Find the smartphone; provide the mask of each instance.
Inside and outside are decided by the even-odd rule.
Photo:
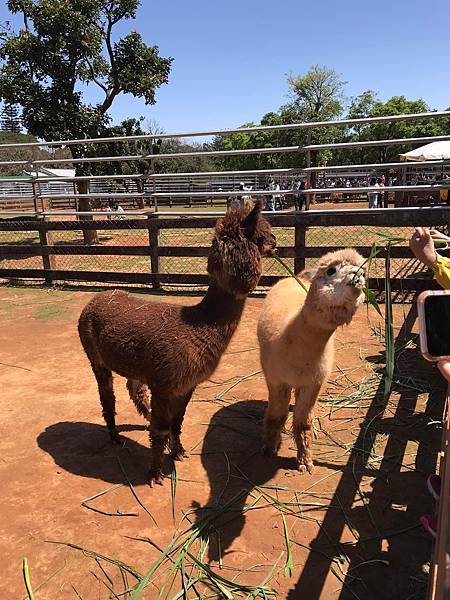
[[[450,290],[441,290],[437,291],[425,291],[420,294],[417,301],[419,324],[420,349],[423,357],[430,361],[438,361],[442,359],[450,359]]]

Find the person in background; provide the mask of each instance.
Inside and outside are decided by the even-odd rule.
[[[368,205],[369,209],[376,208],[378,207],[378,192],[374,190],[372,190],[367,193],[368,199]],[[369,184],[369,187],[373,187],[377,188],[380,187],[375,177],[371,177]]]
[[[283,206],[282,197],[280,193],[280,185],[278,181],[275,185],[275,187],[274,192],[275,190],[274,198],[274,202],[275,210],[277,210],[277,204],[279,205],[279,209],[282,210]]]
[[[378,208],[382,208],[386,206],[385,205],[386,193],[381,191],[378,193],[377,206]],[[385,177],[383,174],[381,177],[377,178],[377,185],[381,188],[385,187]]]
[[[445,189],[441,189],[439,192],[439,199],[441,204],[444,203],[448,206],[450,203],[449,193],[449,189]],[[443,175],[438,182],[441,185],[445,185],[449,183],[447,175]]]
[[[113,211],[113,202],[110,198],[110,200],[108,200],[106,208],[107,218],[109,220],[111,220]]]
[[[299,210],[301,211],[303,206],[305,206],[305,210],[306,210],[307,204],[307,195],[304,193],[300,193],[299,198]],[[304,176],[300,184],[299,188],[300,192],[304,192],[308,187],[307,181],[307,177],[305,176]]]
[[[450,259],[439,255],[436,251],[433,240],[439,239],[450,243],[450,238],[438,231],[420,227],[416,229],[409,242],[410,247],[415,257],[419,260],[426,266],[432,269],[436,280],[444,289],[450,289]],[[424,528],[434,537],[436,536],[437,526],[437,514],[425,514],[420,517],[420,521]],[[435,500],[439,501],[441,489],[441,478],[435,474],[431,474],[427,480],[427,485],[428,489]],[[445,379],[450,383],[450,361],[446,360],[442,360],[437,363],[438,368]]]
[[[117,216],[118,219],[124,219],[125,217],[125,212],[122,206],[118,203],[116,203],[116,208],[115,212]]]
[[[274,198],[273,194],[268,194],[270,195],[265,196],[266,204],[266,208],[271,211],[275,211],[274,202]],[[270,177],[268,184],[268,190],[270,191],[274,191],[275,189],[275,185],[274,181],[272,177]]]

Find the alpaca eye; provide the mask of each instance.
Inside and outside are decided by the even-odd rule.
[[[327,276],[331,276],[335,274],[336,272],[336,268],[334,267],[330,267],[326,272]]]

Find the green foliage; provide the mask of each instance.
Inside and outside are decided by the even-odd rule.
[[[67,148],[51,151],[38,146],[21,148],[20,147],[12,148],[6,148],[0,147],[0,162],[5,161],[29,161],[41,159],[44,160],[50,158],[70,158],[70,153]],[[0,144],[15,144],[35,142],[37,141],[36,137],[31,135],[0,130]],[[21,175],[26,167],[19,165],[0,165],[0,176],[14,176]]]
[[[381,101],[374,90],[367,90],[350,99],[347,114],[344,114],[345,102],[345,82],[334,70],[315,64],[305,75],[288,76],[290,100],[276,111],[267,113],[259,124],[249,123],[241,127],[248,127],[258,125],[276,125],[303,122],[327,121],[342,118],[350,119],[427,112],[432,110],[423,99],[409,100],[403,96],[394,96],[385,102]],[[248,149],[258,147],[299,146],[340,142],[363,141],[373,139],[394,139],[408,137],[420,137],[450,134],[450,119],[421,119],[394,123],[358,124],[348,127],[327,127],[310,130],[238,133],[227,136],[217,136],[208,148],[216,150]],[[370,163],[398,160],[398,154],[409,150],[412,146],[404,145],[338,150],[328,150],[312,153],[312,165]],[[243,170],[250,169],[302,167],[306,166],[304,153],[248,155],[220,158],[218,166],[223,169]]]
[[[288,82],[290,89],[291,101],[281,109],[290,114],[294,122],[306,122],[331,120],[339,117],[343,111],[344,96],[343,92],[346,82],[342,80],[336,71],[316,64],[304,75],[288,75]]]
[[[372,139],[395,139],[411,137],[424,137],[444,134],[448,125],[448,119],[422,119],[412,121],[384,122],[367,125],[356,125],[343,133],[343,141],[363,141]],[[409,100],[404,96],[394,96],[385,102],[380,101],[372,90],[367,90],[357,97],[352,99],[348,113],[348,118],[356,118],[373,117],[428,112],[432,110],[423,99]],[[335,153],[336,164],[343,163],[351,164],[360,162],[367,163],[397,161],[400,153],[410,150],[413,146],[404,144],[398,145],[353,149]]]
[[[16,133],[20,133],[22,129],[21,123],[21,119],[17,105],[7,102],[5,104],[1,114],[1,125],[2,129],[8,131]]]
[[[117,95],[124,93],[142,98],[146,104],[155,104],[155,90],[168,80],[172,59],[159,57],[158,46],[146,46],[138,32],[133,32],[113,42],[113,29],[121,21],[135,17],[139,0],[8,0],[9,11],[22,15],[24,26],[19,32],[5,32],[0,45],[0,98],[8,102],[19,103],[23,109],[23,121],[28,130],[39,138],[54,139],[93,137],[104,134],[109,121],[107,113]],[[84,103],[79,83],[96,86],[103,92],[103,100],[95,105]]]
[[[344,99],[343,91],[345,83],[335,71],[315,64],[305,75],[299,76],[289,75],[288,80],[290,91],[290,101],[275,112],[269,112],[261,120],[260,125],[276,125],[303,122],[324,121],[337,118],[342,114]],[[268,132],[242,133],[216,137],[210,148],[218,150],[243,149],[258,147],[265,148],[281,146],[300,146],[310,143],[325,143],[335,141],[343,133],[337,128],[328,128],[314,130],[292,130]],[[223,158],[220,166],[229,169],[250,169],[302,167],[306,166],[305,154],[295,153],[250,155]],[[315,157],[320,164],[330,159],[330,152],[324,152]],[[242,126],[245,127],[255,126],[254,122]]]

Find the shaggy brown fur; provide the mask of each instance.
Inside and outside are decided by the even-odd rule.
[[[231,212],[217,223],[208,259],[209,287],[205,296],[199,304],[188,307],[163,303],[144,302],[121,291],[104,292],[97,294],[82,311],[79,321],[80,338],[97,380],[103,414],[113,442],[118,442],[115,419],[115,398],[113,388],[112,371],[126,377],[129,393],[139,413],[151,421],[150,432],[152,455],[149,484],[162,483],[162,467],[164,448],[169,441],[173,458],[180,460],[186,455],[180,437],[186,407],[197,385],[207,379],[215,369],[239,322],[247,294],[255,289],[261,274],[261,256],[269,254],[276,245],[268,223],[261,215],[261,203],[257,203],[249,214],[245,209]],[[151,391],[151,420],[148,393],[149,387]]]

